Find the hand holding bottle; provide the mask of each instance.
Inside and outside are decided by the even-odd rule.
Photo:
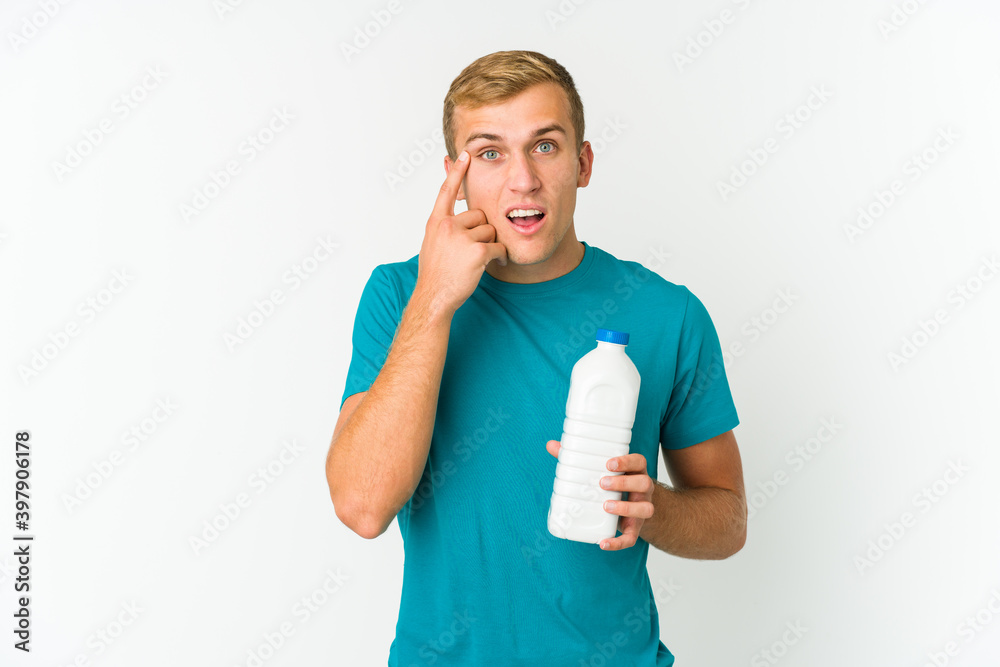
[[[654,481],[647,473],[646,458],[641,454],[635,453],[613,458],[608,460],[609,469],[623,474],[605,476],[601,478],[601,487],[607,490],[628,492],[628,500],[605,501],[604,506],[605,511],[620,516],[617,529],[622,534],[616,537],[605,539],[600,542],[600,547],[605,550],[621,550],[635,545],[645,519],[652,518],[654,511],[652,496]],[[553,456],[558,458],[561,441],[551,440],[546,443],[546,450]]]

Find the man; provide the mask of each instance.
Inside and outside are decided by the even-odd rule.
[[[403,591],[389,665],[672,665],[674,657],[659,639],[658,615],[645,565],[649,544],[684,558],[725,559],[743,547],[747,517],[740,457],[732,429],[738,424],[716,332],[704,305],[686,288],[578,240],[573,224],[577,188],[589,184],[595,155],[584,137],[583,106],[569,73],[555,61],[533,51],[496,52],[472,63],[454,81],[445,99],[446,177],[427,223],[420,253],[407,261],[376,266],[364,289],[354,325],[354,350],[326,469],[336,515],[361,537],[376,538],[397,517],[405,549]],[[604,509],[619,516],[619,535],[599,545],[556,539],[545,528],[556,460],[572,365],[594,346],[596,326],[630,332],[628,352],[642,379],[629,454],[609,460],[605,488],[629,493]],[[674,488],[654,483],[660,443]],[[622,224],[632,215],[622,205],[607,224]],[[454,202],[465,199],[469,209],[455,216]]]

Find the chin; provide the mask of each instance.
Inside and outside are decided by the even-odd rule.
[[[540,249],[527,252],[519,248],[511,249],[508,245],[508,264],[525,265],[531,265],[540,263],[546,260],[548,256],[544,249]]]

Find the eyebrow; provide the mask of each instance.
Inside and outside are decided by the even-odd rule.
[[[558,124],[553,124],[537,129],[531,137],[536,138],[550,132],[558,132],[568,137],[568,135],[564,128]],[[469,136],[466,141],[467,145],[478,139],[484,139],[495,142],[503,142],[504,140],[501,136],[489,133],[479,132]]]

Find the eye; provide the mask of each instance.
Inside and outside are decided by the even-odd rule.
[[[549,146],[550,148],[549,150],[541,151],[544,153],[549,153],[555,150],[555,146],[552,142],[546,141],[547,142],[542,142],[539,146],[540,149],[543,146]]]
[[[486,157],[490,154],[495,154],[499,155],[499,153],[495,150],[490,150],[486,151],[481,155],[489,161],[493,161],[495,158]]]

